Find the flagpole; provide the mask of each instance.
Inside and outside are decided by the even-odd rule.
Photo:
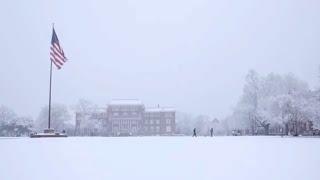
[[[51,59],[50,60],[50,77],[49,92],[49,104],[48,119],[48,129],[50,129],[51,123],[51,91],[52,87],[51,89],[52,85],[52,63],[53,63]],[[53,29],[54,27],[54,22],[52,25]]]
[[[48,120],[48,129],[50,129],[51,121],[51,89],[52,85],[51,87],[52,83],[52,60],[50,60],[50,78],[49,93],[49,105]]]
[[[59,41],[54,29],[54,22],[52,25],[52,34],[50,50],[50,69],[49,88],[48,117],[48,128],[43,130],[45,131],[42,133],[37,134],[35,131],[35,133],[31,133],[30,136],[31,138],[48,137],[67,137],[67,135],[64,130],[60,133],[54,131],[54,129],[51,129],[51,114],[52,116],[51,109],[52,105],[51,101],[52,97],[52,83],[53,65],[54,63],[59,70],[65,61],[66,63],[66,58],[62,49],[60,46]]]

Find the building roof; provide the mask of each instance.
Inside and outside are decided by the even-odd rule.
[[[137,99],[114,99],[110,101],[109,105],[143,105],[142,101],[141,101]]]
[[[158,107],[154,108],[146,108],[145,112],[175,112],[175,109],[170,107]]]

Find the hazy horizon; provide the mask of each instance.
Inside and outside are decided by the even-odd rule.
[[[29,115],[36,118],[42,107],[48,104],[49,72],[49,51],[53,22],[62,47],[69,60],[60,70],[53,69],[53,102],[73,105],[81,98],[87,99],[101,106],[105,105],[112,99],[140,99],[148,108],[157,105],[174,107],[177,111],[195,114],[203,114],[223,119],[229,113],[240,97],[247,72],[252,69],[264,75],[272,72],[282,74],[292,73],[300,79],[309,83],[312,88],[318,86],[320,41],[320,18],[319,9],[320,1],[279,1],[273,0],[264,2],[252,1],[225,1],[221,2],[208,0],[188,1],[177,0],[151,1],[144,0],[130,1],[24,1],[13,1],[5,0],[0,2],[0,17],[2,24],[0,31],[2,42],[0,46],[2,50],[0,78],[0,104],[14,109],[19,115]]]

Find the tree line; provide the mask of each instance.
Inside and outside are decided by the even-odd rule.
[[[296,135],[320,135],[320,88],[311,89],[307,83],[299,79],[293,74],[287,74],[283,75],[272,73],[266,75],[262,75],[251,69],[246,76],[242,94],[239,100],[232,110],[232,113],[220,120],[204,115],[195,116],[187,113],[177,113],[177,133],[191,135],[193,128],[197,129],[199,135],[209,135],[209,129],[214,128],[215,134],[220,135]],[[320,76],[320,68],[319,73]]]
[[[251,69],[246,76],[242,94],[231,114],[224,118],[219,120],[206,115],[194,115],[187,113],[177,112],[176,117],[176,133],[183,135],[191,135],[193,128],[197,129],[199,135],[209,135],[209,130],[213,127],[215,135],[231,135],[235,130],[243,134],[255,135],[260,134],[266,135],[271,134],[292,134],[297,135],[303,133],[307,129],[312,130],[320,128],[320,88],[311,89],[307,83],[299,79],[294,74],[287,74],[283,75],[272,73],[266,75],[262,75]],[[76,134],[75,117],[75,112],[79,112],[82,114],[98,114],[98,106],[88,100],[80,99],[76,105],[69,107],[63,104],[53,104],[51,112],[52,122],[51,126],[58,131],[66,130],[69,135],[103,135],[104,128],[100,118],[92,118],[92,120],[81,123],[82,132]],[[48,119],[48,106],[44,106],[36,119],[29,117],[18,115],[10,108],[1,104],[0,109],[0,136],[26,136],[33,131],[41,131],[47,127]]]
[[[320,125],[320,89],[311,89],[306,82],[299,79],[292,74],[281,75],[273,73],[263,76],[252,70],[246,75],[246,82],[244,86],[242,95],[239,101],[233,110],[233,113],[225,119],[228,129],[240,129],[246,131],[247,134],[263,134],[267,135],[273,132],[275,133],[292,134],[298,135],[302,133],[296,132],[297,129],[305,128],[306,132],[310,128],[319,129]]]

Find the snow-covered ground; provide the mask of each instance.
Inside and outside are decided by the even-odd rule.
[[[139,180],[320,180],[320,138],[292,138],[270,137],[201,137],[195,138],[185,137],[70,137],[68,138],[45,138],[41,139],[19,138],[0,138],[0,180],[126,180],[130,179]]]

